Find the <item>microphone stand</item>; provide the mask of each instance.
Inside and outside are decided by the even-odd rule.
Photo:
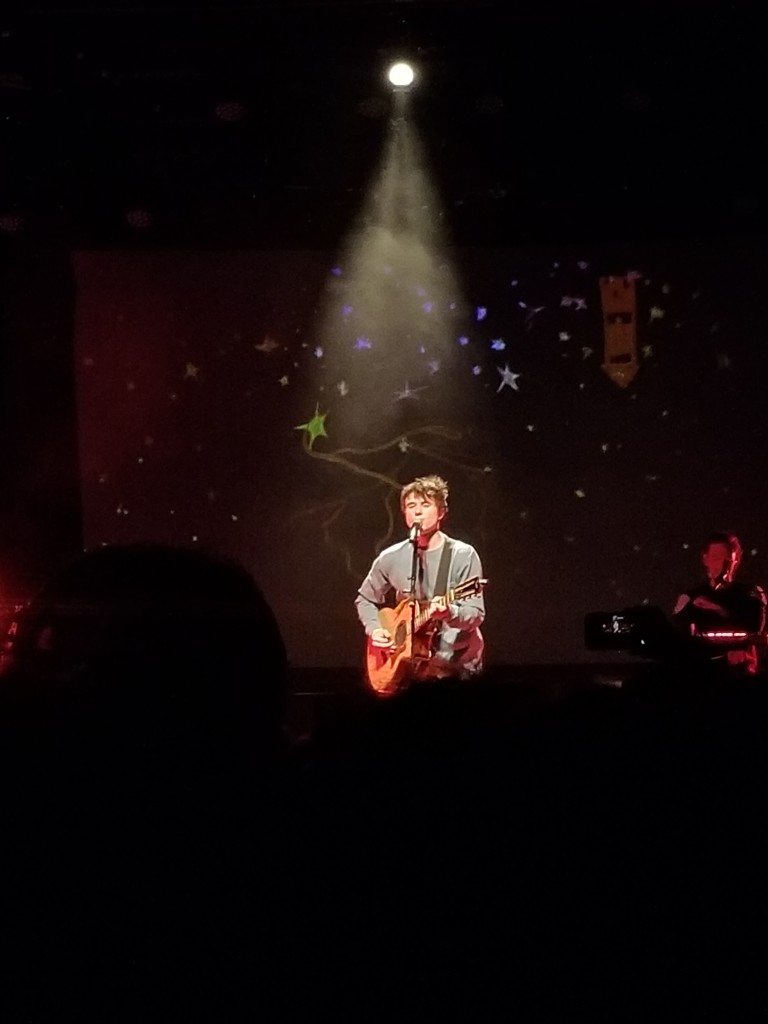
[[[412,546],[411,574],[409,578],[410,586],[411,610],[411,659],[413,656],[413,647],[416,630],[416,610],[417,606],[416,595],[416,583],[418,567],[418,539],[421,532],[421,526],[419,522],[415,522],[412,526],[409,535],[409,540]]]

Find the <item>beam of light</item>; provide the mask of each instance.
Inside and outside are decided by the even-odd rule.
[[[379,167],[372,179],[366,197],[341,246],[340,254],[331,264],[315,330],[315,339],[325,354],[315,380],[328,391],[344,380],[344,408],[337,413],[359,441],[371,435],[374,423],[384,430],[415,426],[414,416],[445,416],[455,424],[459,408],[468,400],[466,381],[453,373],[459,353],[455,338],[468,334],[469,314],[447,245],[442,205],[422,147],[417,128],[409,116],[412,97],[405,91],[396,92]],[[422,413],[400,400],[407,382],[424,400]]]
[[[324,354],[303,366],[312,379],[306,382],[311,400],[297,417],[305,454],[327,469],[327,486],[347,508],[355,499],[352,477],[363,478],[380,493],[388,525],[387,542],[394,536],[400,482],[436,465],[471,479],[475,492],[487,490],[490,469],[482,438],[481,420],[471,368],[461,340],[468,341],[473,315],[464,296],[449,248],[441,200],[425,156],[417,128],[409,116],[413,97],[406,89],[395,89],[380,161],[359,211],[352,211],[350,229],[330,262],[312,333],[312,342]],[[334,539],[334,546],[346,549],[348,566],[362,522],[359,516],[348,514],[345,534]],[[313,437],[312,408],[327,414],[326,435]],[[333,523],[342,522],[335,505]],[[359,529],[349,531],[349,522],[357,523]]]

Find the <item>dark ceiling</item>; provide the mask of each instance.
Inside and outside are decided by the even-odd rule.
[[[359,207],[386,136],[391,100],[382,78],[383,62],[400,51],[418,60],[424,73],[412,107],[454,240],[461,244],[762,235],[766,226],[763,144],[765,87],[764,46],[755,15],[643,5],[531,4],[468,2],[317,2],[178,4],[26,4],[0,15],[0,226],[5,234],[50,233],[72,245],[323,246],[335,243]]]

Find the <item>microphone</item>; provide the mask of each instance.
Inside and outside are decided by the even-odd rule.
[[[421,521],[415,521],[412,526],[409,532],[409,540],[414,543],[418,538],[421,531]]]

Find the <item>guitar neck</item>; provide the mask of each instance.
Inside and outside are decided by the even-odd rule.
[[[475,577],[462,583],[436,599],[448,603],[464,600],[477,594],[486,581]],[[429,611],[431,600],[414,600],[415,608],[409,618],[407,628],[410,634],[413,623],[413,628],[416,633],[427,624],[433,617]]]

